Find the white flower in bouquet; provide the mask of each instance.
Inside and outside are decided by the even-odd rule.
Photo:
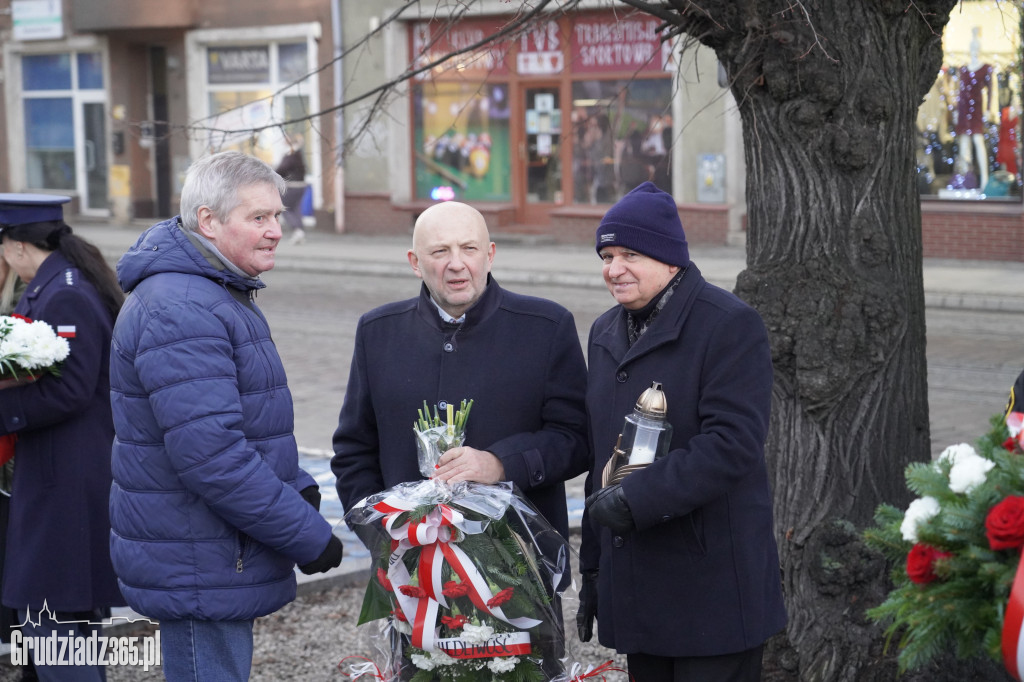
[[[900,527],[903,539],[915,543],[917,542],[917,527],[919,523],[923,522],[939,513],[940,509],[938,500],[933,497],[926,496],[915,500],[911,502],[905,514],[904,519]]]
[[[937,467],[943,462],[948,462],[951,466],[963,459],[978,457],[976,450],[969,443],[961,443],[949,446],[938,456],[935,466]]]
[[[519,661],[518,657],[500,657],[491,659],[488,663],[487,666],[493,673],[498,674],[509,672],[515,668]]]
[[[41,370],[55,374],[59,374],[59,363],[66,359],[70,351],[67,340],[57,335],[51,326],[41,321],[32,321],[19,317],[0,316],[0,376],[16,378],[24,374],[35,373]]]
[[[955,461],[949,472],[949,484],[950,490],[956,493],[967,493],[985,482],[987,472],[995,466],[994,462],[975,454],[972,456],[962,457]]]
[[[485,643],[492,636],[494,631],[492,627],[484,625],[479,626],[472,624],[466,624],[463,628],[462,632],[464,641],[475,643]]]
[[[430,671],[434,669],[437,664],[430,655],[414,654],[410,657],[412,662],[418,669]]]

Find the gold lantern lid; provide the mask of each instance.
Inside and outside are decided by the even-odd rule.
[[[638,399],[634,409],[644,416],[653,419],[664,420],[667,413],[667,402],[665,394],[662,390],[660,382],[654,381],[651,387],[645,390]]]

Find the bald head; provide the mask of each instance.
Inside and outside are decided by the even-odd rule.
[[[418,246],[425,240],[429,240],[445,233],[456,230],[475,231],[479,232],[478,238],[483,242],[489,242],[489,235],[485,219],[479,211],[468,204],[450,201],[432,205],[422,212],[415,222],[413,236],[413,251],[418,250]]]
[[[415,274],[423,280],[435,302],[451,316],[457,319],[480,298],[485,290],[496,247],[490,240],[485,220],[481,213],[469,205],[457,202],[445,202],[430,206],[418,218],[414,226],[413,247],[408,253],[408,259]]]

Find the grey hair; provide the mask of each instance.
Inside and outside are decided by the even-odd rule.
[[[224,221],[232,210],[239,205],[238,192],[241,188],[261,183],[272,184],[282,196],[286,188],[285,181],[267,164],[258,158],[234,151],[227,151],[204,157],[193,163],[187,171],[180,198],[180,212],[183,229],[194,232],[198,229],[198,212],[201,207],[208,207],[219,220]]]

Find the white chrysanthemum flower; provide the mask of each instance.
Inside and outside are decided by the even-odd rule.
[[[56,335],[52,327],[41,321],[29,323],[17,318],[7,318],[3,328],[3,336],[0,340],[0,358],[25,370],[45,369],[66,359],[70,350],[67,340]]]
[[[918,541],[917,530],[918,524],[928,520],[939,513],[940,509],[938,501],[932,497],[927,496],[913,500],[908,507],[903,521],[900,527],[903,539],[915,543]]]
[[[418,654],[412,654],[410,658],[413,664],[420,669],[429,671],[433,670],[436,664],[432,657],[428,655]]]
[[[439,650],[435,650],[432,654],[433,663],[438,666],[448,666],[457,664],[460,660],[450,656],[443,651]]]
[[[995,466],[994,462],[978,455],[971,457],[964,457],[956,461],[949,472],[949,486],[952,491],[958,493],[968,493],[976,487],[984,483],[986,479],[987,472]]]
[[[471,624],[467,624],[463,627],[462,634],[462,638],[467,641],[473,643],[485,643],[493,634],[493,628],[485,625],[481,626]]]
[[[508,672],[515,668],[519,661],[518,657],[498,657],[490,660],[487,666],[493,673],[498,674]]]
[[[963,459],[978,456],[976,451],[970,444],[964,443],[948,446],[937,458],[937,462],[947,462],[951,465],[955,465],[959,461]]]

